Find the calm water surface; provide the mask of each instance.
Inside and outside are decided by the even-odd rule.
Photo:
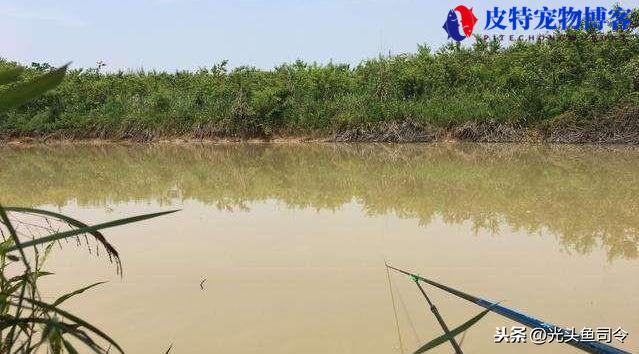
[[[174,353],[406,353],[441,333],[415,286],[403,276],[392,276],[401,339],[399,343],[383,260],[479,296],[483,296],[560,325],[578,327],[622,327],[631,334],[619,347],[635,353],[639,346],[639,151],[630,148],[502,145],[253,145],[50,146],[0,148],[0,201],[5,205],[37,206],[63,212],[92,223],[136,214],[179,208],[180,213],[105,232],[121,253],[125,273],[121,279],[107,259],[71,242],[57,250],[47,267],[58,274],[48,280],[43,296],[49,298],[101,279],[110,283],[67,302],[67,308],[99,325],[133,353],[162,353],[172,344]],[[576,353],[565,345],[493,344],[494,327],[515,324],[492,313],[465,335],[462,346],[470,353]],[[477,307],[427,288],[450,327],[461,323],[481,311]],[[451,353],[447,344],[438,353]]]

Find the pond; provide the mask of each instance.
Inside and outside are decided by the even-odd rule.
[[[63,212],[91,224],[147,212],[180,209],[176,214],[104,231],[122,257],[124,273],[121,278],[106,257],[73,242],[61,243],[48,261],[47,268],[57,274],[46,281],[42,296],[49,301],[63,293],[103,279],[110,282],[68,301],[66,308],[98,325],[133,353],[163,353],[171,346],[174,353],[409,353],[442,332],[415,285],[407,277],[392,273],[389,286],[384,261],[556,324],[571,327],[621,327],[630,333],[624,344],[613,341],[614,346],[633,352],[639,351],[639,152],[634,148],[544,145],[474,144],[395,145],[375,144],[259,144],[50,145],[0,148],[0,201],[7,206],[34,206]],[[491,313],[463,336],[462,348],[474,353],[576,353],[567,345],[494,344],[495,328],[517,324]],[[482,309],[430,287],[425,288],[451,328],[464,322]],[[449,353],[453,350],[446,343],[433,352]]]

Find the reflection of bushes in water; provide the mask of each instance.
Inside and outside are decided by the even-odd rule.
[[[245,145],[59,146],[22,149],[5,148],[0,158],[0,191],[7,204],[38,205],[48,203],[63,205],[74,198],[82,205],[98,205],[144,199],[167,204],[173,199],[194,199],[223,209],[245,207],[249,202],[277,199],[294,208],[336,209],[353,200],[359,201],[368,214],[395,213],[402,217],[414,217],[426,225],[437,215],[448,223],[471,222],[474,228],[498,232],[500,224],[533,233],[546,229],[557,235],[568,249],[585,254],[602,243],[611,258],[636,258],[639,241],[639,151],[631,148],[602,148],[555,146],[487,145],[432,145],[427,147],[412,145]]]

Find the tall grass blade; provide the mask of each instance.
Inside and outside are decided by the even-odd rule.
[[[66,294],[58,298],[52,305],[53,306],[57,306],[59,305],[68,299],[76,295],[80,294],[89,289],[102,284],[107,283],[104,281],[100,282],[97,282],[93,284],[87,286],[74,291]]]
[[[24,242],[19,246],[15,245],[7,248],[6,252],[11,252],[23,248],[59,240],[78,235],[86,233],[90,233],[98,230],[132,223],[176,212],[180,210],[171,210],[168,211],[146,214],[115,220],[100,224],[80,228],[68,231],[57,233],[36,239]]]
[[[4,224],[8,231],[14,244],[1,250],[4,252],[11,252],[13,248],[13,250],[18,249],[21,255],[24,264],[28,272],[30,272],[30,266],[24,252],[24,248],[20,242],[19,238],[11,222],[6,213],[5,209],[0,204],[0,221]]]
[[[414,352],[414,354],[418,354],[423,353],[440,345],[449,341],[451,337],[454,337],[467,330],[475,324],[485,316],[485,315],[492,310],[490,308],[485,310],[451,331],[450,332],[450,338],[447,334],[441,336],[436,338],[425,344]]]
[[[31,268],[17,234],[3,207],[0,204],[0,221],[4,224],[8,231],[15,246],[19,248],[19,251],[22,258],[22,262],[25,267],[25,274],[31,273]],[[21,314],[26,290],[28,277],[25,276],[25,278],[20,285],[20,294],[18,297],[18,301],[16,305],[15,317],[19,318]],[[17,324],[13,324],[7,335],[7,347],[11,348],[14,343],[14,337]]]
[[[53,217],[69,224],[77,228],[89,228],[90,226],[78,220],[62,214],[46,210],[32,208],[20,207],[5,207],[5,211],[34,214],[49,217]],[[90,234],[105,248],[109,257],[115,258],[116,262],[120,263],[119,255],[117,251],[106,239],[102,233],[96,230],[88,232]]]
[[[23,67],[16,67],[11,69],[0,71],[0,85],[8,84],[17,81],[20,75],[23,73],[24,69]]]
[[[56,87],[63,79],[69,64],[64,65],[64,66],[28,81],[19,83],[6,90],[0,91],[0,113],[19,106],[34,98],[35,98]]]
[[[69,354],[78,354],[78,352],[73,346],[70,342],[65,339],[63,339],[63,344],[65,348]]]
[[[44,271],[32,271],[34,272],[25,273],[21,275],[15,276],[9,279],[8,280],[9,283],[20,281],[28,280],[29,277],[36,278],[43,276],[53,275],[55,273]]]
[[[0,331],[6,330],[5,329],[15,325],[25,328],[30,323],[29,319],[21,318],[17,319],[12,316],[8,315],[4,315],[0,316]]]
[[[34,324],[44,325],[44,328],[41,334],[41,341],[33,347],[36,347],[46,341],[47,341],[54,352],[59,352],[58,346],[60,341],[64,341],[63,335],[68,334],[76,338],[90,348],[95,352],[101,353],[105,351],[96,343],[83,331],[79,329],[79,326],[61,322],[56,319],[33,317],[15,318],[4,316],[0,322],[0,331],[10,326],[15,325],[25,329]]]
[[[69,320],[80,326],[85,328],[94,333],[106,341],[118,350],[119,352],[124,353],[123,349],[109,336],[105,333],[96,327],[72,314],[52,305],[45,303],[35,299],[28,298],[24,298],[24,300],[34,306],[36,306],[51,312],[53,312],[68,320]]]

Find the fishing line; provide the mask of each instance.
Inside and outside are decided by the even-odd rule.
[[[400,300],[400,305],[401,303],[405,315],[414,335],[416,345],[418,346],[422,344],[422,340],[418,334],[416,330],[416,328],[412,320],[409,312],[401,294],[397,288],[397,286],[393,283],[394,288],[399,300]]]
[[[388,267],[386,267],[386,270],[388,283],[391,300],[391,301],[393,308],[394,317],[395,323],[399,344],[400,353],[404,354],[404,348],[400,330],[399,325],[398,315],[397,312],[395,299],[394,297],[392,284],[390,275],[390,271]]]
[[[414,336],[415,343],[416,347],[422,344],[422,340],[419,335],[413,322],[404,300],[396,284],[392,280],[392,275],[390,274],[389,267],[384,251],[384,239],[388,228],[389,218],[389,214],[384,214],[384,222],[382,226],[382,231],[380,235],[380,255],[384,262],[385,267],[387,271],[387,277],[389,285],[389,289],[391,296],[391,302],[392,302],[395,320],[395,324],[401,353],[403,354],[405,349],[404,346],[404,342],[402,338],[399,322],[399,318],[396,307],[396,302],[393,294],[397,295],[405,316]]]
[[[392,276],[389,275],[388,279],[391,289],[390,288],[391,294],[394,292],[399,300],[408,323],[412,331],[415,341],[415,345],[418,346],[422,344],[422,341],[411,318],[410,314],[404,301],[400,291],[392,280]],[[386,230],[388,229],[389,218],[389,214],[384,214],[384,222],[382,226],[380,249],[381,249],[381,255],[383,259],[387,272],[389,269],[387,259],[383,251],[385,245],[384,240],[386,234]],[[400,342],[400,350],[404,351],[403,345],[403,341],[401,337],[401,332],[399,328],[399,317],[395,309],[395,303],[393,298],[394,313],[396,318],[396,324],[398,333],[398,337]]]
[[[394,287],[392,282],[391,277],[386,258],[384,252],[384,238],[388,222],[388,216],[387,213],[384,217],[384,221],[380,235],[380,255],[383,260],[386,269],[389,291],[393,308],[394,319],[395,323],[395,327],[398,339],[400,353],[404,354],[404,346],[400,328],[399,324],[399,320],[396,303],[393,290]]]
[[[462,334],[462,336],[459,342],[459,346],[461,347],[462,346],[465,339],[465,338],[467,331],[464,331]]]

